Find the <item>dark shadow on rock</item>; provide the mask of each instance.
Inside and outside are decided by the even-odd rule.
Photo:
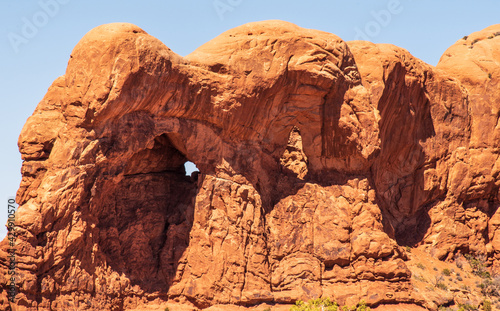
[[[193,222],[195,197],[197,193],[197,182],[185,174],[184,164],[187,160],[184,155],[173,147],[166,135],[155,137],[155,143],[153,149],[145,149],[133,155],[126,165],[123,178],[117,183],[110,178],[100,181],[96,201],[100,205],[91,209],[99,214],[97,226],[99,234],[99,248],[106,264],[119,274],[123,274],[130,279],[131,286],[137,285],[146,293],[166,297],[169,288],[172,284],[180,258],[189,244],[189,236]]]
[[[438,189],[425,189],[425,180],[424,174],[426,170],[435,168],[437,159],[432,159],[423,148],[422,143],[436,136],[433,117],[431,113],[431,105],[425,90],[419,84],[418,79],[413,78],[401,64],[396,64],[385,80],[385,88],[378,105],[381,117],[379,122],[381,145],[381,151],[371,169],[373,186],[377,193],[377,200],[382,212],[385,231],[401,245],[413,246],[422,240],[431,223],[428,212],[436,200],[445,194]]]

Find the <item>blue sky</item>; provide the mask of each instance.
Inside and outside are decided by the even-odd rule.
[[[131,1],[73,0],[0,0],[0,84],[1,98],[0,113],[2,117],[0,143],[3,147],[0,156],[1,169],[0,186],[0,224],[0,238],[5,235],[4,224],[7,218],[7,199],[14,196],[19,185],[21,161],[17,146],[17,139],[23,125],[44,95],[53,80],[64,73],[71,51],[83,35],[98,25],[114,22],[129,22],[137,25],[163,42],[175,52],[181,55],[186,55],[208,40],[229,29],[248,22],[275,19],[285,20],[306,28],[313,28],[336,34],[347,41],[362,38],[378,43],[391,43],[407,49],[415,56],[435,66],[443,52],[456,41],[464,36],[493,24],[500,23],[500,1],[494,0],[464,1],[456,0],[376,0],[343,1],[329,0],[320,1],[226,0],[185,0],[181,1],[157,0]]]

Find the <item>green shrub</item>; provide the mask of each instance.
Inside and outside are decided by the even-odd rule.
[[[491,278],[491,277],[490,273],[486,270],[485,262],[483,258],[482,257],[476,258],[471,255],[467,254],[465,256],[469,263],[471,267],[473,274],[474,274],[484,279],[485,278]]]
[[[447,290],[448,289],[446,285],[447,284],[441,283],[443,282],[438,282],[436,285],[436,287],[443,290]]]
[[[300,300],[296,301],[295,305],[290,308],[290,311],[368,311],[371,309],[365,305],[367,304],[363,301],[362,301],[353,307],[344,306],[340,309],[337,303],[333,302],[328,298],[319,298],[311,300],[306,303],[306,302]]]
[[[494,296],[499,297],[500,295],[500,281],[497,277],[493,280],[488,278],[484,279],[483,279],[481,283],[477,284],[477,287],[481,289],[481,293],[486,296]]]
[[[451,271],[447,268],[446,268],[442,270],[442,274],[446,276],[450,276],[451,275]]]
[[[350,307],[346,306],[342,307],[342,311],[369,311],[370,309],[371,308],[367,307],[365,302],[363,301],[357,304],[357,305],[353,307]]]
[[[487,300],[484,300],[483,303],[483,311],[491,311],[492,309],[492,305],[491,301]]]
[[[329,298],[324,299],[320,298],[316,299],[313,299],[306,303],[305,302],[300,300],[296,301],[296,304],[289,310],[292,311],[338,311],[338,305],[330,300]]]
[[[479,309],[477,308],[476,307],[469,304],[459,304],[459,308],[458,311],[475,311]]]
[[[418,263],[417,266],[419,269],[425,270],[425,267],[422,263]]]

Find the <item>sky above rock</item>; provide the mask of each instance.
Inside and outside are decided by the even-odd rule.
[[[2,117],[0,138],[3,149],[0,155],[1,170],[0,187],[0,198],[4,207],[0,213],[0,238],[4,237],[6,231],[3,225],[7,218],[7,199],[14,197],[20,181],[21,158],[17,148],[17,139],[23,125],[44,95],[54,79],[64,74],[71,51],[85,33],[102,24],[114,22],[127,22],[135,24],[159,39],[179,55],[185,56],[201,45],[227,30],[249,22],[273,19],[285,20],[306,28],[312,28],[336,34],[346,41],[358,39],[381,43],[390,43],[404,48],[417,57],[432,65],[436,65],[444,51],[455,42],[464,36],[499,22],[500,2],[492,0],[474,1],[387,0],[375,1],[312,1],[216,0],[202,0],[176,1],[152,0],[144,2],[125,0],[119,2],[101,1],[51,0],[25,1],[5,0],[0,2],[0,87],[2,98],[0,109]]]

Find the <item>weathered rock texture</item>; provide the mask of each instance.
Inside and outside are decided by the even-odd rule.
[[[446,52],[437,68],[424,63],[399,47],[357,41],[346,43],[333,34],[300,28],[286,22],[272,21],[243,25],[221,35],[183,58],[137,27],[129,24],[109,24],[91,30],[74,49],[65,75],[55,81],[22,130],[18,143],[23,159],[22,182],[16,198],[20,206],[17,214],[19,293],[16,298],[17,310],[123,310],[154,299],[179,299],[203,308],[214,304],[252,305],[264,302],[284,303],[323,296],[351,305],[363,299],[371,306],[400,303],[436,307],[413,289],[405,246],[418,247],[441,260],[460,253],[486,254],[494,268],[500,269],[500,216],[499,207],[500,97],[500,24],[460,40]],[[0,284],[7,284],[7,240],[0,247]],[[187,161],[195,162],[201,173],[186,177],[183,164]],[[0,293],[1,311],[10,309],[5,286]]]

